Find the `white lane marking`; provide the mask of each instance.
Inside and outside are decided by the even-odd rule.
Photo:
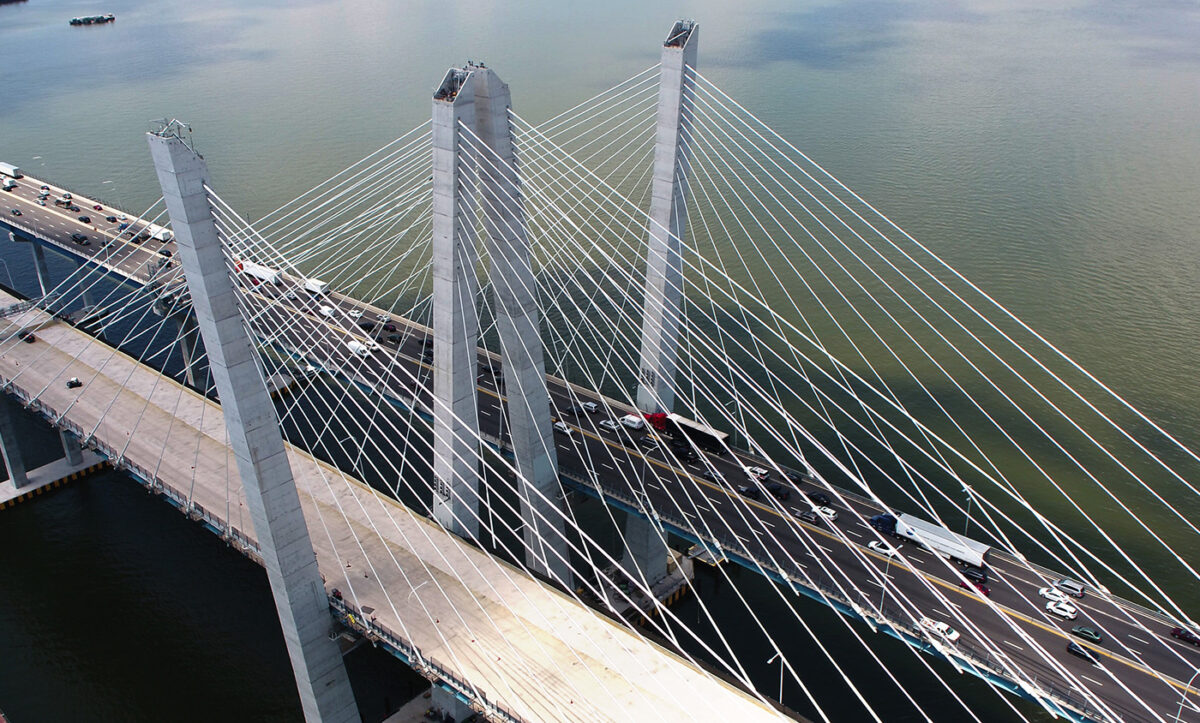
[[[765,519],[764,519],[760,521],[765,525],[774,529],[775,525]]]
[[[614,467],[606,463],[601,463],[601,466],[610,470],[614,470],[615,471]]]
[[[744,543],[749,543],[749,539],[744,537],[740,535],[735,532],[736,533],[734,533],[737,538]]]
[[[1080,674],[1080,678],[1084,679],[1100,687],[1103,687],[1103,683],[1101,683],[1085,675]]]
[[[819,544],[817,546],[829,553],[832,554],[833,552],[831,549]]]
[[[1131,634],[1127,634],[1127,637],[1144,644],[1149,644],[1149,641],[1144,640],[1135,636]]]
[[[697,516],[685,510],[683,511],[682,511],[685,516],[690,518],[697,519]]]
[[[860,538],[862,537],[862,535],[852,530],[846,529],[848,530],[845,530],[846,533],[854,536]]]
[[[1023,647],[1015,644],[1007,640],[1002,640],[1002,642],[1011,647],[1019,651],[1023,650]]]

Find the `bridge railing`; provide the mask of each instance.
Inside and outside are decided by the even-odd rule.
[[[486,694],[434,658],[423,653],[418,647],[338,597],[330,596],[330,604],[337,618],[348,627],[355,630],[374,643],[382,642],[393,649],[393,653],[406,660],[410,666],[432,681],[440,681],[450,688],[476,711],[489,720],[506,721],[510,723],[524,723],[524,719],[502,703],[489,700]]]

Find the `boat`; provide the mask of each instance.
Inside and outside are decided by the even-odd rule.
[[[70,20],[68,24],[75,26],[110,23],[115,21],[115,15],[110,13],[103,15],[76,17]]]

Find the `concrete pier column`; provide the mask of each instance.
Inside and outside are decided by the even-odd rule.
[[[539,312],[519,180],[509,115],[511,97],[508,86],[486,67],[469,65],[475,91],[476,134],[495,154],[481,153],[479,186],[484,196],[479,208],[484,214],[495,310],[507,399],[507,414],[514,457],[520,480],[519,492],[527,567],[571,587],[572,583],[562,508],[562,491],[548,401]]]
[[[626,547],[621,563],[622,568],[635,580],[640,580],[643,575],[648,584],[652,584],[666,577],[668,552],[659,531],[649,520],[630,513],[626,520],[624,532]]]
[[[178,343],[183,357],[185,381],[190,386],[196,388],[195,377],[194,358],[202,349],[199,342],[199,332],[193,315],[187,312],[172,313],[171,318],[175,323],[179,340]]]
[[[435,683],[431,689],[430,703],[432,708],[445,714],[449,714],[450,718],[457,723],[466,719],[474,713],[469,705],[460,700],[451,693]]]
[[[6,400],[0,400],[0,451],[10,478],[17,489],[29,485],[25,462],[19,444],[16,431],[19,425],[10,402]]]
[[[696,67],[699,26],[693,21],[680,21],[675,23],[662,49],[655,152],[647,249],[638,406],[645,412],[671,412],[673,407],[682,291],[681,240],[687,228],[687,196],[689,163],[682,128],[691,128],[694,79],[688,67]]]
[[[54,288],[50,280],[48,268],[46,261],[44,249],[40,243],[35,241],[30,243],[32,251],[35,269],[42,295],[45,296],[50,290]]]
[[[433,189],[432,241],[434,368],[433,396],[435,489],[433,499],[433,517],[447,529],[471,539],[478,539],[478,495],[479,473],[478,419],[476,382],[479,326],[477,307],[476,254],[461,203],[460,123],[472,127],[475,119],[474,94],[469,70],[450,69],[432,101]]]
[[[60,439],[67,462],[73,466],[81,465],[83,461],[82,449],[78,437],[73,433],[67,430],[59,430]]]
[[[91,307],[95,306],[94,298],[92,292],[92,285],[95,279],[87,278],[90,276],[86,272],[86,263],[83,259],[75,258],[77,268],[84,271],[84,273],[79,273],[77,277],[81,286],[83,303],[87,307]]]
[[[147,136],[192,300],[192,305],[220,399],[230,441],[236,460],[295,675],[301,703],[307,722],[359,721],[359,715],[338,646],[330,637],[333,621],[281,434],[280,422],[270,398],[248,330],[243,323],[205,186],[209,179],[205,162],[180,135],[184,126],[172,120]]]

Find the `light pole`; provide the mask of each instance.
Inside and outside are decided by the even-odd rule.
[[[966,515],[966,519],[964,523],[964,536],[967,534],[970,518],[971,505],[973,500],[972,489],[970,485],[965,485],[964,483],[962,490],[967,494],[968,500]]]
[[[353,471],[361,477],[362,473],[359,469],[359,461],[362,455],[364,443],[360,442],[358,446],[358,450],[352,462]],[[338,440],[339,445],[345,445],[353,440],[353,436],[349,436]],[[359,480],[364,482],[366,480]]]
[[[778,658],[780,661],[780,673],[779,686],[777,699],[782,705],[782,691],[784,668],[784,662],[782,658],[782,653],[777,650],[776,654],[770,658],[767,662],[768,665],[774,662]]]
[[[1177,723],[1181,720],[1182,709],[1189,691],[1192,683],[1200,673],[1200,668],[1197,668],[1185,686],[1181,699],[1175,720]]]

